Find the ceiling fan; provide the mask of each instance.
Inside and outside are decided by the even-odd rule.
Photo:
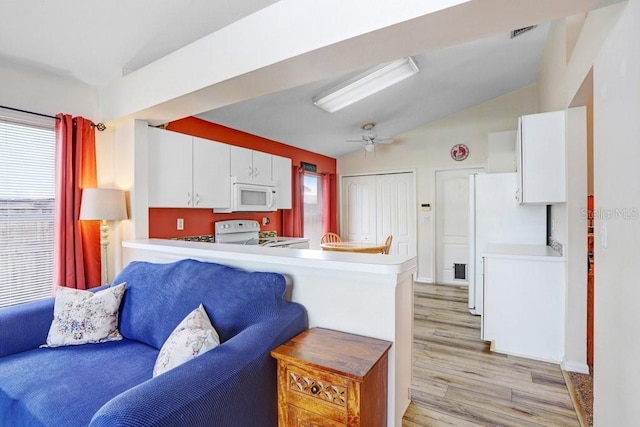
[[[377,134],[375,133],[374,128],[377,124],[374,122],[370,122],[362,125],[361,128],[364,132],[361,136],[361,139],[355,140],[347,140],[347,142],[358,143],[363,143],[366,151],[370,152],[374,151],[376,144],[389,144],[395,141],[391,138],[378,138]]]

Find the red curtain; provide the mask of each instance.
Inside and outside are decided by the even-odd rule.
[[[81,117],[73,118],[69,115],[59,114],[55,125],[56,145],[56,194],[54,252],[54,284],[79,289],[85,289],[100,285],[101,279],[100,233],[98,221],[79,221],[79,217],[82,188],[97,188],[96,154],[95,149],[95,132],[91,122]]]
[[[322,198],[323,202],[322,225],[323,234],[326,233],[331,232],[339,234],[337,225],[336,186],[336,179],[335,174],[325,173],[322,176]]]
[[[304,206],[304,170],[298,166],[292,166],[292,209],[286,210],[282,210],[282,221],[283,235],[290,237],[304,237],[304,232],[303,226],[304,220],[303,216]]]

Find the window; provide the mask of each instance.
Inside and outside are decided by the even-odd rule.
[[[51,296],[53,277],[55,166],[55,137],[53,120],[46,124],[28,124],[10,121],[0,118],[0,307],[6,306]]]
[[[303,209],[304,223],[304,237],[309,238],[309,242],[310,248],[319,248],[322,234],[322,181],[321,176],[309,173],[305,173],[304,178],[304,205]]]

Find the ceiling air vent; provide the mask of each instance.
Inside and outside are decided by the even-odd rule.
[[[519,29],[513,30],[511,32],[511,37],[512,39],[516,37],[537,27],[537,25],[533,25],[533,26],[524,27]]]

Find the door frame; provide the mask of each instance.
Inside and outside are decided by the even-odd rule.
[[[436,205],[437,195],[437,180],[438,172],[455,171],[460,171],[468,169],[480,169],[485,173],[487,169],[487,163],[480,163],[478,164],[474,164],[456,165],[436,167],[433,168],[433,176],[431,189],[433,196],[433,204]],[[433,237],[433,247],[431,263],[431,270],[433,273],[433,279],[434,283],[440,283],[439,280],[437,268],[438,266],[437,262],[438,258],[438,231],[437,227],[438,219],[437,215],[438,209],[437,204],[433,210],[432,208],[431,234]]]

